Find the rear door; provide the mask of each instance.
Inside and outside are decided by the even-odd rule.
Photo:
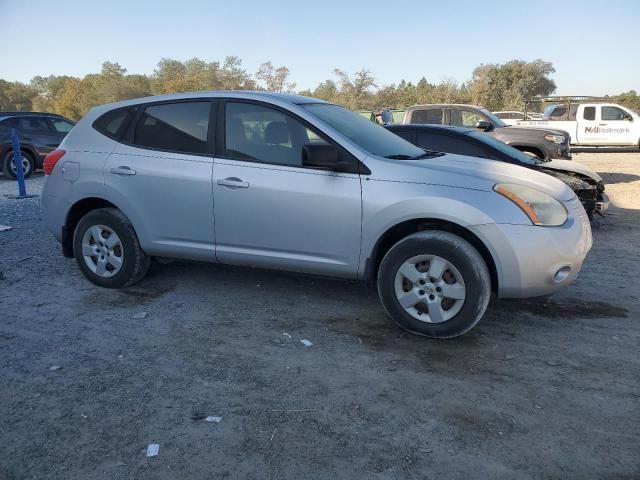
[[[308,143],[325,143],[330,140],[310,125],[290,112],[261,102],[228,100],[220,104],[214,173],[214,190],[216,255],[219,262],[356,278],[359,261],[361,236],[361,188],[356,159],[341,151],[345,159],[353,162],[353,172],[339,172],[302,167],[302,147]]]
[[[177,257],[215,261],[213,221],[213,194],[212,189],[213,141],[209,133],[212,120],[211,115],[213,102],[208,99],[166,102],[141,105],[135,118],[121,142],[117,143],[104,168],[105,185],[110,195],[134,224],[144,250],[153,255]]]
[[[59,142],[55,133],[44,116],[25,116],[21,117],[17,117],[18,131],[21,141],[32,144],[36,149],[39,155],[43,157],[58,146]]]

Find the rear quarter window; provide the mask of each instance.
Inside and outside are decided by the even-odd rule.
[[[428,124],[443,124],[443,109],[437,108],[436,109],[418,110],[414,110],[411,116],[411,123]]]
[[[102,115],[94,122],[93,126],[96,130],[105,135],[116,140],[120,140],[123,136],[134,117],[137,109],[137,107],[125,107],[110,111]]]

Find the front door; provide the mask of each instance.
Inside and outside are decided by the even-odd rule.
[[[208,100],[200,100],[143,105],[135,125],[129,131],[124,143],[118,143],[104,165],[105,188],[134,225],[142,246],[147,253],[152,255],[215,261],[212,178],[213,162],[211,143],[208,139],[208,130],[212,103]]]
[[[225,126],[218,135],[214,172],[214,195],[216,255],[220,262],[356,278],[359,262],[361,234],[361,189],[359,173],[341,173],[302,167],[302,146],[309,143],[329,141],[322,134],[290,113],[258,102],[226,101],[219,114]]]

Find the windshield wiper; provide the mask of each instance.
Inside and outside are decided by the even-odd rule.
[[[408,160],[414,160],[432,157],[441,156],[445,153],[429,150],[425,150],[424,153],[416,156],[414,156],[403,154],[398,154],[388,155],[384,157],[389,159]]]
[[[391,155],[388,155],[383,158],[393,159],[406,160],[410,160],[418,158],[418,157],[408,155],[404,154],[395,154]]]

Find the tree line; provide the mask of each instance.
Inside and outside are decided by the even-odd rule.
[[[555,71],[551,63],[539,59],[531,62],[514,60],[501,64],[482,64],[475,68],[469,80],[461,83],[451,80],[432,83],[424,76],[416,82],[401,80],[398,84],[380,85],[371,71],[364,69],[351,74],[339,69],[334,69],[332,77],[321,82],[313,89],[295,91],[296,85],[290,81],[290,70],[284,66],[277,66],[268,61],[260,65],[255,73],[248,72],[238,57],[228,56],[222,61],[207,61],[196,58],[185,61],[167,58],[160,60],[152,74],[128,74],[126,69],[114,62],[104,62],[100,72],[89,74],[81,78],[69,76],[35,76],[29,83],[11,82],[0,79],[0,111],[44,111],[56,113],[75,120],[79,119],[93,106],[127,99],[159,94],[192,91],[221,90],[260,90],[296,93],[344,105],[354,110],[376,110],[382,108],[403,109],[412,104],[435,103],[471,103],[484,106],[491,110],[522,110],[524,100],[536,96],[548,96],[556,90],[556,85],[551,76]],[[640,98],[634,90],[615,96],[631,108],[640,108]]]

